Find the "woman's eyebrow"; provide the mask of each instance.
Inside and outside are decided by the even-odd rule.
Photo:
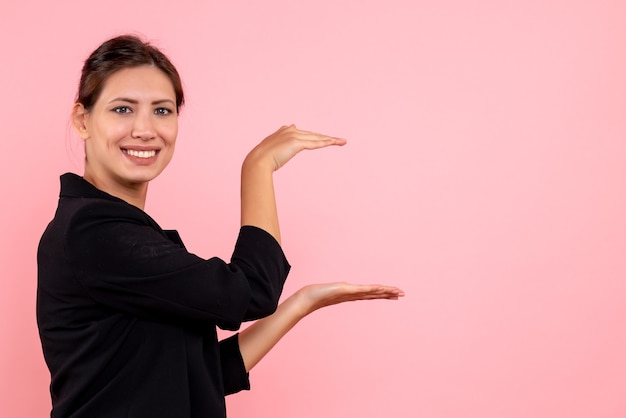
[[[175,102],[173,100],[169,99],[160,99],[162,100],[157,100],[152,102],[152,105],[156,105],[166,103],[172,103],[170,104],[175,105]]]
[[[138,104],[139,102],[138,100],[124,97],[118,97],[113,99],[112,99],[108,102],[110,103],[114,103],[112,102],[120,101],[129,103],[134,104]],[[172,103],[170,104],[175,105],[174,101],[170,99],[159,99],[161,100],[156,100],[151,102],[152,105],[156,105],[166,103]]]

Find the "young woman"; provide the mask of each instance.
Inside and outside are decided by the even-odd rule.
[[[201,259],[186,250],[176,231],[165,231],[143,211],[149,182],[161,173],[172,157],[177,135],[178,113],[184,101],[180,78],[172,63],[157,49],[133,36],[122,36],[106,41],[89,56],[83,68],[76,102],[71,112],[71,123],[85,145],[86,160],[84,175],[63,174],[57,212],[41,238],[38,254],[38,284],[37,319],[45,358],[51,374],[52,417],[225,417],[225,395],[249,388],[248,371],[303,317],[321,307],[352,300],[399,298],[404,292],[391,286],[338,283],[307,285],[277,306],[290,267],[281,249],[272,174],[301,151],[344,145],[345,140],[284,126],[257,145],[244,160],[241,177],[241,227],[230,264],[217,258]],[[236,331],[244,321],[258,320],[244,331],[218,343],[215,327]]]

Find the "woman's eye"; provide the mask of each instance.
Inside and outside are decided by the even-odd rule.
[[[158,115],[167,115],[173,112],[170,109],[166,108],[158,108],[153,112]]]
[[[130,108],[126,106],[118,106],[111,110],[119,114],[126,114],[131,112]]]

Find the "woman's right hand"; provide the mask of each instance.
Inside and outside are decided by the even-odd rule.
[[[284,165],[297,154],[304,150],[311,150],[323,148],[334,145],[341,146],[345,145],[347,141],[343,139],[312,132],[300,130],[294,125],[282,127],[259,143],[247,156],[244,165],[249,164],[258,164],[271,170],[276,171]]]
[[[269,232],[280,244],[281,240],[273,184],[273,172],[281,167],[302,150],[313,150],[335,145],[343,146],[347,140],[297,129],[294,125],[282,127],[259,143],[248,155],[244,161],[242,168],[241,187],[241,225],[249,225],[256,226]]]

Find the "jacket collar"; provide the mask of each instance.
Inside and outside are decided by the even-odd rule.
[[[93,198],[109,200],[110,201],[121,202],[142,212],[155,229],[162,231],[169,239],[184,248],[185,247],[177,231],[175,230],[163,230],[150,216],[140,209],[127,203],[123,200],[109,194],[97,188],[80,176],[73,173],[66,173],[60,176],[61,187],[60,194],[60,198],[66,197],[75,198]]]
[[[61,189],[60,190],[60,197],[72,197],[95,198],[123,202],[123,200],[109,194],[97,188],[82,177],[72,173],[66,173],[60,176]]]

